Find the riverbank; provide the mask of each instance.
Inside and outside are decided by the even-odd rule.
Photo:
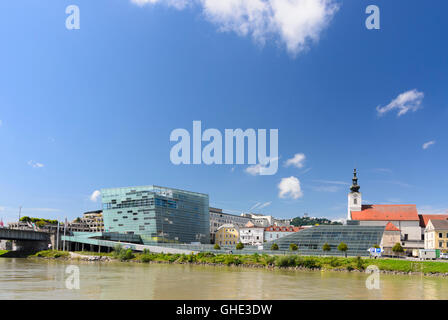
[[[366,268],[370,266],[376,266],[381,273],[396,274],[410,274],[414,275],[423,274],[429,276],[437,276],[448,277],[448,263],[433,261],[414,261],[395,259],[348,258],[338,257],[316,257],[293,255],[282,255],[274,256],[263,254],[242,255],[234,254],[217,254],[209,253],[187,254],[168,254],[144,252],[142,253],[134,253],[129,250],[123,250],[120,252],[102,253],[92,252],[68,252],[52,250],[48,250],[35,253],[28,257],[55,259],[108,262],[163,263],[208,265],[213,266],[235,266],[253,268],[283,269],[298,270],[315,270],[349,272],[365,272]]]

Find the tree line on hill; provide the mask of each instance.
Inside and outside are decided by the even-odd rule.
[[[319,224],[320,225],[342,225],[342,222],[332,221],[326,218],[320,218],[300,217],[292,218],[291,225],[296,226],[306,226]]]

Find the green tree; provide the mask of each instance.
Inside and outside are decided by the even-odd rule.
[[[396,243],[393,247],[392,250],[394,253],[399,255],[399,254],[404,252],[404,250],[400,243]]]
[[[378,244],[374,244],[373,247],[374,248],[378,248],[379,250],[380,246]]]
[[[347,244],[346,244],[343,242],[342,242],[338,245],[337,249],[342,252],[344,252],[345,256],[346,258],[347,256],[347,252],[348,248]]]
[[[220,244],[215,244],[214,247],[215,250],[220,250],[221,249],[219,245]]]
[[[236,245],[236,249],[238,250],[242,250],[244,248],[244,244],[240,242]]]
[[[328,243],[324,243],[323,247],[322,245],[322,249],[324,252],[328,252],[331,251],[331,248],[329,244]]]
[[[271,250],[278,250],[279,248],[277,244],[275,243],[274,242],[271,246]]]
[[[292,251],[297,251],[298,249],[298,245],[294,243],[291,243],[289,246],[289,250]]]

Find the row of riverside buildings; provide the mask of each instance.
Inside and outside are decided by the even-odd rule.
[[[407,254],[417,256],[420,249],[433,249],[448,250],[448,215],[433,215],[419,214],[415,204],[393,205],[363,204],[356,169],[355,168],[348,198],[348,208],[346,224],[339,225],[291,226],[291,219],[280,219],[273,216],[250,213],[244,213],[237,215],[224,212],[220,209],[209,206],[209,198],[207,194],[152,185],[147,186],[101,189],[102,210],[88,212],[67,225],[67,231],[72,237],[69,241],[91,243],[95,240],[105,240],[119,242],[128,242],[146,245],[199,245],[206,250],[214,248],[212,244],[233,248],[240,242],[256,250],[268,250],[273,242],[279,245],[280,250],[287,250],[291,243],[297,244],[300,253],[311,255],[323,254],[322,249],[323,244],[329,244],[331,251],[324,254],[340,255],[336,247],[343,241],[349,247],[347,255],[368,255],[368,249],[376,245],[381,246],[386,254],[391,252],[393,246],[398,243],[404,248]]]

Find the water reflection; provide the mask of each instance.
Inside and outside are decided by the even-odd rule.
[[[14,259],[2,258],[0,262],[0,299],[418,299],[448,299],[448,282],[445,278],[399,275],[380,275],[380,290],[366,289],[367,274],[358,272],[346,273],[315,271],[298,271],[255,269],[183,265],[120,263],[68,262],[49,260]],[[70,264],[77,264],[80,269],[80,290],[68,290],[65,286],[66,275],[65,268]]]

